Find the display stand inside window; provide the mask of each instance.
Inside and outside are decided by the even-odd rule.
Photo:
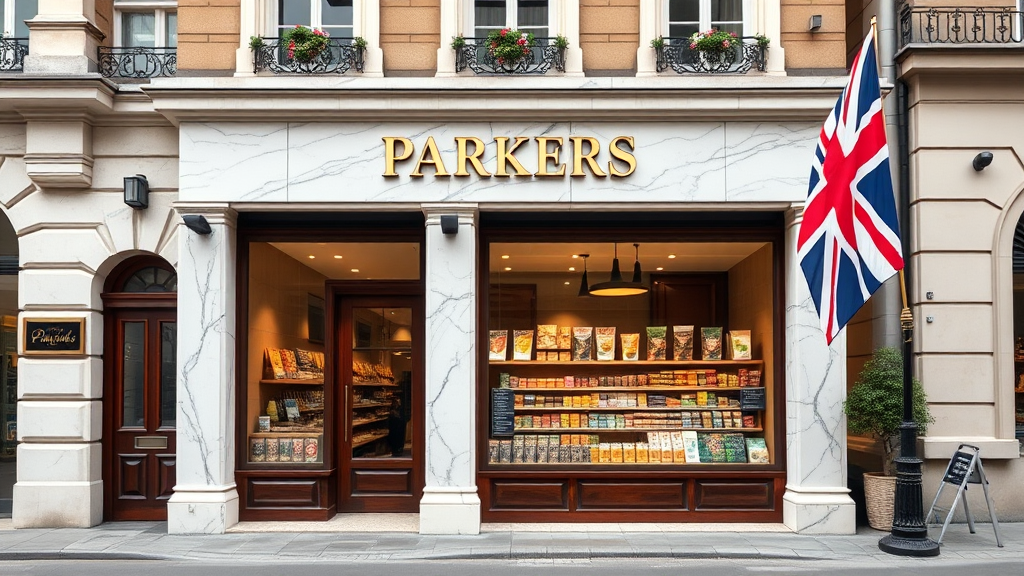
[[[264,364],[263,377],[259,380],[260,406],[264,407],[257,420],[256,428],[249,436],[249,463],[266,462],[288,464],[322,463],[323,430],[324,424],[324,352],[296,349],[266,348],[264,352]]]

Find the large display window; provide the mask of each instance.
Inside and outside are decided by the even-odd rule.
[[[776,379],[779,325],[778,248],[774,234],[677,234],[679,241],[665,241],[673,232],[631,234],[612,232],[564,234],[566,241],[523,242],[513,233],[495,233],[486,246],[487,293],[485,402],[480,403],[485,429],[480,461],[487,520],[510,519],[529,510],[579,512],[658,508],[693,513],[715,498],[717,511],[755,507],[774,511],[781,456],[780,397]],[[728,479],[727,486],[708,490],[715,478]],[[748,473],[761,476],[748,483],[740,481]],[[761,493],[752,500],[747,490]]]

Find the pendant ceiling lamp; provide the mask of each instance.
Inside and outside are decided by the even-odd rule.
[[[589,294],[595,296],[627,296],[644,294],[648,292],[648,288],[641,283],[642,275],[641,268],[638,257],[638,248],[639,244],[634,244],[636,252],[636,258],[634,266],[634,275],[632,281],[627,282],[623,280],[620,270],[617,255],[617,244],[615,244],[614,255],[611,273],[609,281],[596,284],[590,287]]]
[[[589,254],[579,254],[578,256],[584,260],[584,272],[582,277],[581,282],[580,288],[578,294],[579,297],[583,297],[590,296],[587,272],[586,264],[586,260],[589,256]]]

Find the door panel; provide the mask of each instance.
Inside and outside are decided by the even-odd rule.
[[[171,309],[155,310],[114,310],[106,325],[111,332],[107,345],[108,355],[104,361],[109,367],[107,374],[105,410],[114,415],[115,421],[109,424],[105,447],[112,465],[108,466],[105,484],[108,520],[166,520],[166,502],[172,493],[175,481],[176,330],[175,311]]]
[[[335,377],[342,401],[340,433],[339,511],[416,512],[418,508],[423,486],[422,411],[422,313],[419,298],[395,297],[367,298],[341,296],[337,308],[339,316],[336,326],[340,365]]]

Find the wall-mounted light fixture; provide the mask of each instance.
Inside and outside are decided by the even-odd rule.
[[[440,224],[442,233],[446,235],[456,235],[458,232],[458,215],[440,215]]]
[[[980,172],[991,164],[993,160],[993,154],[987,150],[976,155],[972,161],[972,165],[975,170]]]
[[[212,228],[204,216],[200,215],[184,215],[182,218],[187,228],[196,233],[202,235],[208,235],[212,233]]]
[[[149,189],[147,177],[143,175],[136,175],[134,176],[124,177],[124,203],[129,206],[135,209],[144,209],[148,208],[148,197]]]
[[[817,32],[821,28],[822,22],[822,15],[812,15],[809,19],[808,28],[810,32]]]

